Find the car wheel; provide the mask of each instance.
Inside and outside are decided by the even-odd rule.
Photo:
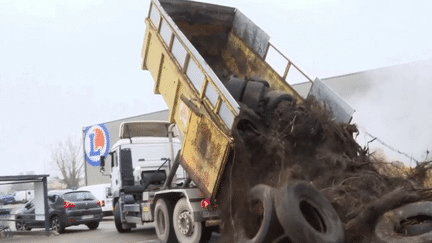
[[[98,228],[99,224],[99,222],[94,222],[86,224],[87,226],[90,230],[94,230]]]
[[[171,203],[167,199],[161,198],[157,200],[154,213],[155,218],[154,220],[156,233],[159,239],[163,242],[178,242],[177,239],[175,231],[174,233],[173,220],[173,207]]]
[[[32,229],[28,227],[23,219],[19,218],[17,218],[16,220],[15,227],[16,225],[16,230],[19,231],[29,231]]]
[[[118,201],[115,205],[114,214],[114,220],[117,231],[120,233],[130,232],[132,230],[129,228],[123,228],[123,225],[121,221],[121,215],[119,202]]]
[[[339,243],[344,242],[344,229],[337,213],[328,200],[316,189],[310,183],[303,181],[294,181],[283,186],[275,198],[276,213],[280,223],[284,229],[285,234],[293,242],[328,243]]]
[[[58,233],[63,233],[65,228],[64,224],[58,216],[53,216],[51,219],[51,227],[52,231],[56,231]]]
[[[379,218],[375,227],[375,231],[374,233],[376,242],[385,243],[425,242],[432,242],[432,202],[422,201],[424,202],[419,202],[408,204],[390,211],[386,213]],[[407,222],[411,221],[411,223],[404,225],[403,221]]]

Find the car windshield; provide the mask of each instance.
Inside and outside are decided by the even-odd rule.
[[[82,192],[73,192],[67,193],[63,195],[64,200],[73,201],[80,201],[91,200],[95,200],[96,198],[89,192],[84,192],[80,191]]]

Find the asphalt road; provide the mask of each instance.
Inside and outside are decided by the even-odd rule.
[[[89,230],[86,225],[73,226],[66,228],[65,233],[58,235],[54,235],[48,236],[44,235],[44,229],[32,229],[31,235],[15,235],[11,238],[0,238],[0,242],[10,243],[17,242],[46,243],[56,243],[60,242],[71,243],[115,243],[120,242],[143,243],[156,243],[160,242],[156,235],[153,224],[138,225],[137,227],[130,232],[121,234],[117,232],[113,220],[113,216],[104,218],[104,219],[96,230]],[[7,208],[13,208],[12,214],[17,209],[23,206],[23,204],[17,204],[15,205],[7,205],[2,207]],[[220,238],[219,234],[214,233],[211,240],[211,243],[217,243]],[[14,222],[8,222],[12,230],[16,232]],[[8,223],[6,222],[0,222],[3,225]]]

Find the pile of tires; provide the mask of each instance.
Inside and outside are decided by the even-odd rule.
[[[251,189],[251,195],[253,200],[258,200],[261,204],[263,208],[262,218],[260,227],[252,237],[248,236],[244,233],[240,242],[254,243],[265,242],[274,242],[280,243],[284,242],[299,243],[343,243],[345,239],[344,236],[344,228],[337,213],[325,197],[309,183],[302,181],[294,181],[284,185],[277,189],[262,184],[258,185]]]

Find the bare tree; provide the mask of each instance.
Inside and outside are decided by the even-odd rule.
[[[82,145],[81,140],[77,139],[75,140],[69,136],[64,142],[60,141],[53,147],[51,153],[51,157],[52,161],[57,169],[61,172],[63,178],[62,181],[69,188],[74,188],[78,187],[80,179],[83,173],[82,150]]]

